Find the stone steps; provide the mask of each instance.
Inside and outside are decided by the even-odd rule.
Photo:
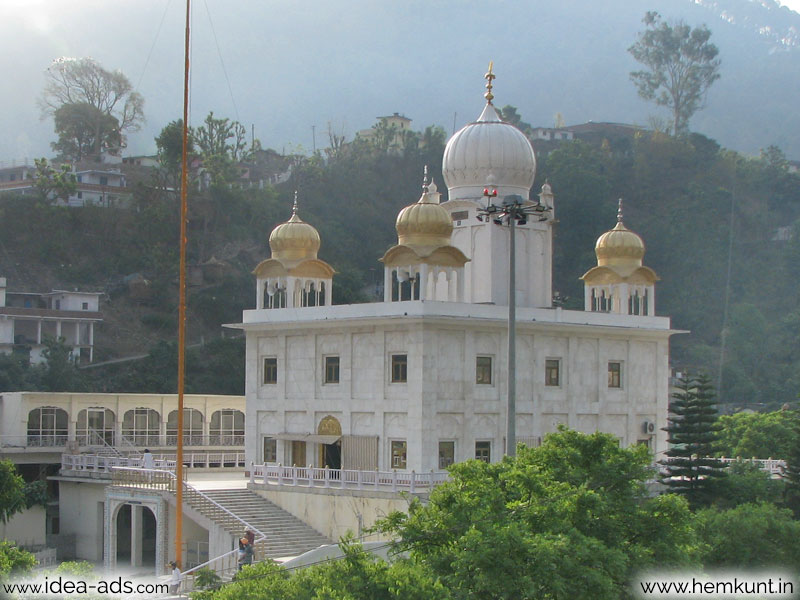
[[[264,534],[267,538],[255,546],[257,558],[269,557],[274,558],[299,555],[307,551],[332,542],[317,531],[271,502],[249,490],[243,489],[231,490],[208,490],[203,493],[239,518],[247,522]],[[244,533],[239,522],[234,519],[217,516],[213,520],[235,535],[240,536]],[[197,506],[198,511],[206,513],[207,507]]]

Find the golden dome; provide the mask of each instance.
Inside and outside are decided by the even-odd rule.
[[[453,227],[451,215],[438,202],[439,195],[435,183],[423,183],[423,193],[418,202],[402,209],[398,215],[396,223],[399,244],[414,247],[438,247],[450,245]]]
[[[297,200],[295,196],[291,219],[274,228],[269,237],[269,243],[272,254],[272,258],[280,260],[295,260],[316,259],[321,242],[318,231],[312,226],[302,221],[297,215]]]
[[[597,240],[595,250],[598,266],[620,266],[627,267],[642,266],[642,260],[645,253],[645,244],[640,236],[626,228],[622,219],[622,203],[620,199],[619,204],[617,225],[613,229],[602,234]]]

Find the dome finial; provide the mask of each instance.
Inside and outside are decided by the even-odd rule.
[[[492,101],[494,97],[492,90],[493,86],[492,82],[496,77],[493,72],[493,61],[490,61],[488,71],[484,76],[487,81],[486,87],[487,91],[484,95],[486,99],[488,104],[492,104]]]
[[[296,189],[294,192],[294,198],[292,210],[292,217],[293,217],[297,216],[298,200],[298,192]]]
[[[618,203],[617,222],[619,223],[623,223],[623,202],[622,198],[619,198]]]
[[[424,169],[423,183],[422,185],[423,193],[427,193],[429,188],[428,170],[428,166],[426,165],[425,164]]]

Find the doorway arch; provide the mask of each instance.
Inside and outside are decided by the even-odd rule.
[[[115,555],[114,564],[135,567],[145,566],[155,568],[157,560],[156,552],[157,526],[156,516],[150,507],[140,504],[126,503],[119,505],[114,520],[116,531],[114,551]]]
[[[333,416],[327,414],[320,422],[317,429],[318,435],[334,436],[338,437],[333,443],[321,443],[320,466],[326,466],[332,469],[341,469],[342,465],[341,454],[341,439],[342,431],[340,422]]]

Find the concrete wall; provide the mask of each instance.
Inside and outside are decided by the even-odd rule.
[[[273,490],[251,485],[250,489],[306,523],[335,542],[348,532],[358,535],[359,530],[374,525],[376,521],[394,511],[408,512],[409,501],[404,498],[390,493],[327,489],[323,491],[303,488],[288,489],[284,488]],[[369,540],[384,539],[372,535]]]
[[[46,541],[46,512],[44,507],[39,506],[35,506],[15,515],[6,523],[0,523],[0,539],[13,541],[20,545],[30,546],[39,545],[44,545]]]
[[[104,519],[105,487],[108,481],[92,482],[73,482],[62,479],[59,482],[59,512],[60,534],[66,536],[73,535],[75,540],[74,554],[76,558],[99,562],[103,561]]]

